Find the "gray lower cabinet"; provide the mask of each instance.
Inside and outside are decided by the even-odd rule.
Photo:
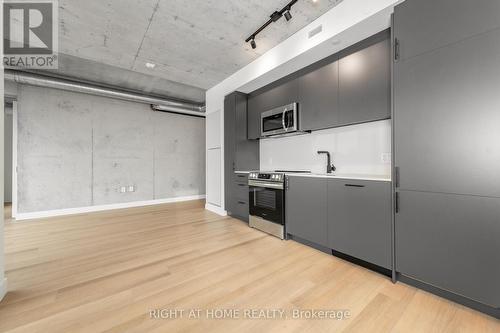
[[[339,88],[338,125],[345,125],[387,119],[391,118],[391,43],[389,33],[383,33],[383,40],[362,49],[339,60]]]
[[[399,195],[400,209],[396,221],[396,269],[400,273],[440,288],[496,308],[500,308],[500,261],[498,257],[500,250],[500,199],[483,197],[408,191],[401,191]]]
[[[232,186],[231,195],[228,199],[230,203],[229,207],[225,208],[228,210],[229,215],[240,219],[244,221],[248,222],[249,218],[249,199],[248,174],[235,174],[234,181],[231,185]]]
[[[301,130],[318,130],[338,126],[339,122],[339,113],[338,109],[339,105],[338,101],[339,97],[339,80],[338,61],[331,63],[304,75],[299,78],[299,125]]]
[[[253,93],[248,96],[248,139],[259,139],[261,136],[261,113],[282,106],[297,102],[298,98],[298,79],[293,79],[283,82],[277,82],[263,88]]]
[[[362,181],[331,179],[328,182],[328,243],[330,248],[351,256],[388,269],[392,268],[391,243],[391,211],[391,182]]]
[[[328,246],[327,237],[327,184],[326,180],[321,178],[299,177],[288,177],[288,188],[285,195],[286,223],[286,227],[287,233],[300,238],[317,244],[326,247]]]

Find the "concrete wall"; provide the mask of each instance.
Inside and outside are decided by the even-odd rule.
[[[13,131],[13,124],[12,107],[5,107],[4,118],[4,202],[8,203],[12,203],[12,167]]]
[[[205,119],[151,111],[148,105],[134,103],[58,90],[20,85],[18,89],[18,214],[55,210],[200,195],[205,194]],[[121,188],[133,186],[133,192],[122,193]]]

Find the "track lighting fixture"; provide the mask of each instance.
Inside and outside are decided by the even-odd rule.
[[[256,47],[256,43],[254,39],[251,40],[251,45],[252,49],[256,49],[257,45]]]
[[[297,0],[291,0],[285,7],[279,11],[276,11],[271,14],[269,20],[257,30],[245,40],[246,43],[250,42],[253,50],[254,48],[255,50],[256,46],[255,37],[261,32],[268,26],[272,23],[278,21],[283,15],[288,22],[292,19],[292,15],[290,11],[293,5],[297,3],[299,1]]]

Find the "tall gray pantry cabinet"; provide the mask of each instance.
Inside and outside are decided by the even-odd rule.
[[[396,200],[398,208],[395,217],[395,237],[396,269],[399,274],[456,295],[498,317],[500,313],[500,88],[500,0],[408,0],[396,7],[394,17],[394,133]]]

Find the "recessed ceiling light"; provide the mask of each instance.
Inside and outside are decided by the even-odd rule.
[[[156,66],[156,64],[148,62],[144,65],[149,69],[154,69]]]

